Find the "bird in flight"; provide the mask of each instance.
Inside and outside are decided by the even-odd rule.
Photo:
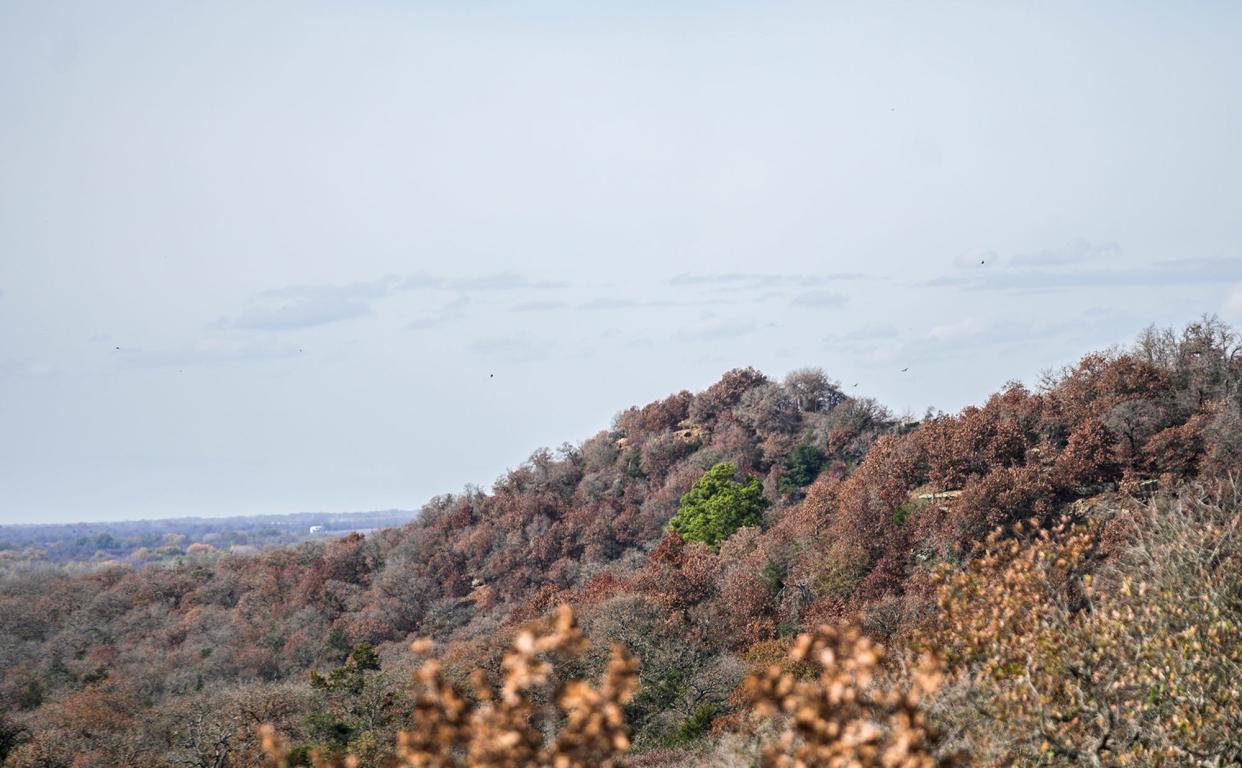
[[[906,372],[910,369],[907,367],[902,369],[901,368],[901,372]]]

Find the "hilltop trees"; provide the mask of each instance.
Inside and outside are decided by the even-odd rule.
[[[831,381],[821,368],[802,368],[790,372],[783,381],[784,387],[801,410],[813,412],[832,410],[847,399],[836,383]]]
[[[740,479],[736,465],[730,462],[721,462],[707,471],[682,498],[678,512],[669,523],[669,529],[679,534],[684,540],[700,542],[714,548],[740,527],[759,524],[761,512],[770,504],[763,495],[762,485],[757,478]]]

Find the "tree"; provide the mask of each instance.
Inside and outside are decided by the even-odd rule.
[[[343,665],[332,670],[325,676],[312,671],[310,675],[310,686],[323,694],[318,710],[306,720],[311,737],[330,753],[348,748],[356,752],[368,753],[385,744],[394,724],[403,708],[401,693],[382,670],[378,655],[369,644],[364,643],[357,646]]]
[[[789,372],[784,381],[784,387],[794,399],[801,410],[811,412],[832,410],[847,399],[835,383],[819,368],[803,368]]]
[[[685,636],[690,630],[689,625],[667,611],[659,602],[633,595],[626,595],[608,601],[584,613],[584,629],[592,639],[593,651],[590,668],[601,668],[606,664],[605,646],[622,647],[642,660],[638,675],[636,694],[625,709],[626,719],[633,730],[633,740],[637,746],[646,747],[690,740],[698,735],[695,725],[706,711],[721,712],[727,709],[730,694],[735,691],[744,671],[732,656],[713,654],[710,649],[688,641]]]
[[[253,740],[244,717],[218,690],[187,701],[179,701],[167,708],[165,714],[170,722],[168,737],[169,749],[166,758],[170,764],[179,768],[219,768],[236,764],[235,757],[244,742]]]
[[[740,401],[745,392],[755,387],[769,382],[766,376],[752,368],[740,368],[727,371],[719,381],[695,397],[689,407],[688,413],[691,420],[701,424],[712,424],[723,414],[727,412]]]
[[[701,542],[711,547],[715,547],[740,527],[759,524],[761,512],[770,504],[762,493],[762,486],[758,478],[752,477],[745,481],[739,478],[736,465],[730,462],[722,462],[709,469],[681,499],[680,508],[669,524],[669,529],[677,533],[685,540]]]
[[[343,690],[356,695],[365,685],[368,672],[379,671],[381,667],[378,656],[370,644],[361,643],[351,654],[344,665],[331,671],[326,678],[313,671],[309,675],[312,688],[325,688],[331,690]]]
[[[799,426],[801,417],[798,404],[786,389],[776,384],[767,383],[758,385],[746,391],[733,411],[735,418],[753,429],[759,436],[764,437],[774,434],[795,432]]]
[[[787,462],[787,469],[780,482],[780,487],[783,492],[791,494],[808,485],[816,479],[826,460],[825,456],[819,449],[805,443],[797,446],[791,453]]]

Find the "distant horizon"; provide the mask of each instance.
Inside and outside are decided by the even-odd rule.
[[[199,520],[217,522],[225,522],[231,520],[266,518],[289,518],[301,516],[359,516],[391,513],[395,515],[406,514],[416,517],[422,507],[415,509],[395,508],[389,509],[361,510],[346,512],[295,512],[246,515],[226,514],[215,516],[193,515],[100,520],[79,520],[68,522],[36,522],[0,523],[0,528],[64,527],[85,526],[95,526],[115,524],[175,521],[190,521]]]

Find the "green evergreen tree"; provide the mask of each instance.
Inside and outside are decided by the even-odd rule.
[[[344,663],[323,675],[315,671],[309,673],[309,685],[321,694],[319,709],[306,717],[304,724],[314,744],[308,746],[317,747],[330,755],[352,750],[357,752],[366,744],[376,744],[376,733],[393,720],[400,710],[400,694],[381,670],[380,657],[370,644],[362,643],[355,648]]]
[[[741,527],[759,524],[761,512],[770,504],[763,495],[761,483],[755,476],[745,480],[740,478],[736,465],[730,462],[723,462],[709,469],[681,499],[679,510],[669,523],[669,529],[680,534],[684,540],[702,542],[714,548]]]
[[[780,479],[780,490],[787,494],[792,494],[813,482],[826,462],[826,457],[821,451],[813,446],[804,443],[797,446],[789,455],[786,472]]]

